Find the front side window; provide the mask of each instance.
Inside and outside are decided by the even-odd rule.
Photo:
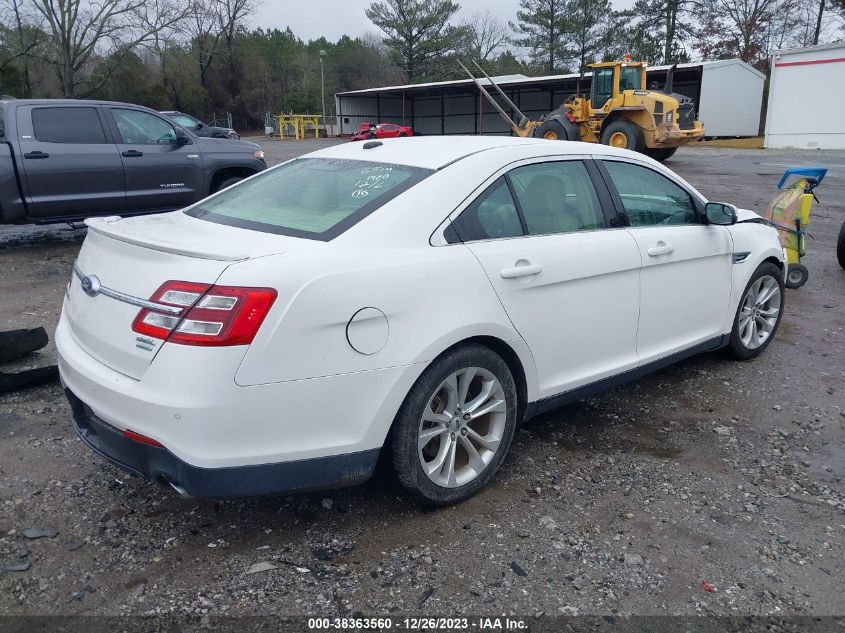
[[[666,177],[648,168],[628,163],[612,161],[605,161],[604,163],[620,196],[631,226],[649,226],[661,224],[699,224],[693,200],[689,193]]]
[[[157,116],[142,111],[112,108],[112,113],[124,144],[168,144],[176,142],[176,134],[172,125]]]
[[[400,165],[341,159],[317,158],[305,158],[292,161],[263,173],[201,202],[184,212],[190,216],[217,223],[260,231],[313,239],[329,240],[343,232],[374,211],[431,174],[432,170]]]
[[[34,135],[37,141],[55,143],[84,144],[105,144],[107,140],[96,109],[92,107],[72,107],[63,107],[36,108],[32,110],[32,119]]]
[[[538,235],[600,229],[606,226],[600,203],[586,168],[581,160],[541,163],[516,168],[508,174],[530,235]]]
[[[593,73],[591,96],[591,106],[596,109],[602,108],[607,101],[611,98],[613,89],[613,68],[596,68]]]

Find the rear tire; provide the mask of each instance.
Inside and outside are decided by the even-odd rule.
[[[460,502],[479,492],[492,478],[504,459],[511,442],[516,424],[517,408],[517,394],[514,379],[505,361],[489,348],[476,344],[470,344],[450,350],[432,362],[415,383],[396,415],[390,435],[390,446],[394,471],[401,486],[419,502],[425,505],[444,506]]]
[[[789,265],[788,267],[785,286],[790,289],[796,289],[805,285],[809,277],[809,270],[803,265],[799,263]]]
[[[664,162],[673,156],[678,149],[674,147],[672,148],[646,148],[644,151],[645,154],[654,159],[660,162]]]
[[[752,275],[742,295],[735,317],[729,343],[725,351],[736,360],[747,360],[759,356],[771,342],[776,333],[783,314],[785,294],[782,269],[770,262],[763,262]]]
[[[843,269],[845,269],[845,223],[844,221],[839,233],[837,243],[837,256],[838,262]]]
[[[606,145],[643,153],[644,147],[644,136],[642,130],[636,125],[630,121],[623,119],[614,121],[608,124],[602,132],[601,137],[601,143]]]

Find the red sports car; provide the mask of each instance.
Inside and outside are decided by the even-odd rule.
[[[350,138],[351,141],[358,141],[372,139],[403,137],[408,137],[413,136],[413,131],[411,127],[390,123],[384,123],[376,125],[369,123],[362,123],[354,134]]]

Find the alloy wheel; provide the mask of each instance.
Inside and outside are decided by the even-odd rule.
[[[765,343],[772,334],[777,323],[781,307],[781,292],[778,282],[772,276],[766,275],[756,280],[748,289],[744,298],[739,315],[739,336],[744,346],[749,349],[756,349]]]
[[[465,485],[479,476],[492,461],[500,447],[507,420],[507,403],[504,390],[499,380],[487,369],[476,367],[469,367],[453,372],[439,385],[429,399],[420,419],[418,435],[418,454],[421,467],[431,481],[442,487],[453,488]]]

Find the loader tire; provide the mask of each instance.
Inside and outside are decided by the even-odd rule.
[[[674,155],[677,150],[676,146],[671,148],[645,148],[644,153],[655,160],[662,162],[666,161]]]
[[[636,125],[630,121],[623,119],[614,121],[608,124],[602,132],[601,137],[601,143],[610,146],[625,149],[642,153],[644,149],[644,136],[642,130]]]
[[[839,233],[837,243],[837,256],[838,262],[843,269],[845,269],[845,223],[844,221]]]

